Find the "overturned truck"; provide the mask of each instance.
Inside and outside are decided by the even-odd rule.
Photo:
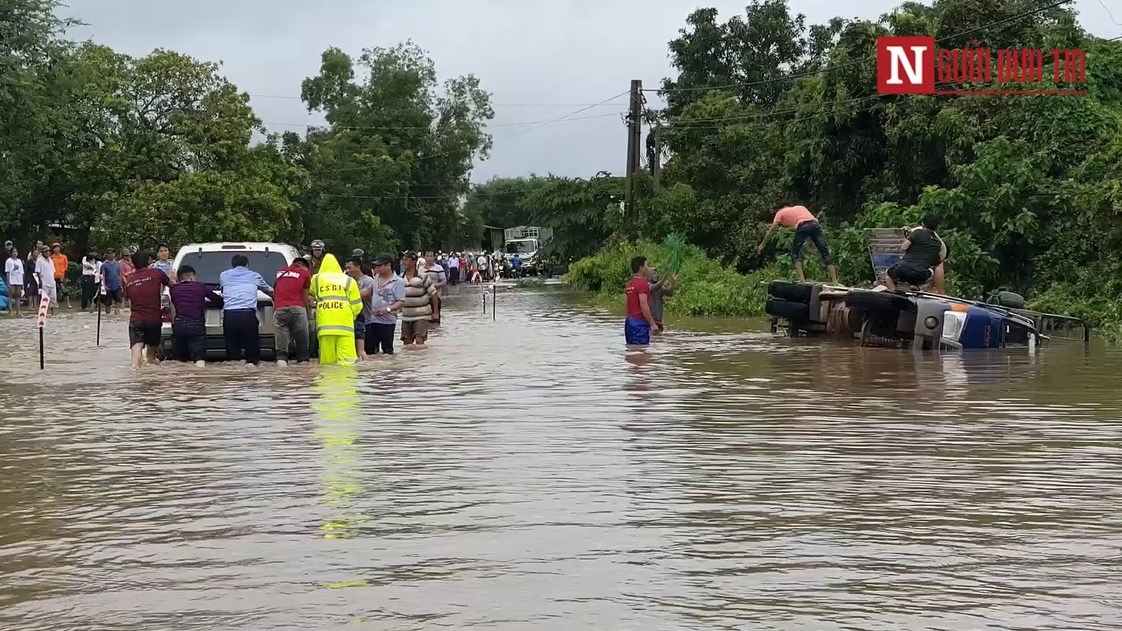
[[[914,287],[898,292],[777,280],[769,283],[765,311],[771,318],[772,332],[782,331],[792,337],[831,337],[843,340],[858,340],[860,345],[925,350],[951,350],[1043,346],[1053,338],[1089,341],[1089,327],[1079,318],[1027,310],[1023,296],[1010,292],[998,292],[986,303],[926,292]],[[900,252],[892,247],[903,239],[903,230],[873,230],[869,236],[871,261],[878,280],[882,280],[886,269],[900,259]]]

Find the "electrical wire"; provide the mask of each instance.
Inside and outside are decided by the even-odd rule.
[[[332,125],[328,123],[290,123],[266,121],[261,124],[267,126],[317,128],[333,131],[359,130],[378,131],[402,131],[433,130],[433,126],[352,126]],[[483,127],[490,128],[536,126],[556,122],[562,122],[605,118],[618,116],[618,113],[612,113],[564,119],[555,121],[543,120],[493,124],[485,123]]]
[[[784,75],[780,77],[750,82],[743,82],[717,86],[700,86],[680,88],[652,88],[643,90],[662,94],[668,94],[684,92],[707,91],[711,90],[715,91],[757,86],[806,77],[817,76],[823,73],[854,66],[876,60],[876,55],[863,58],[837,65],[803,72]],[[1069,3],[1074,0],[1060,0],[1039,8],[936,39],[936,43],[958,38],[978,31],[987,29],[1050,10]]]

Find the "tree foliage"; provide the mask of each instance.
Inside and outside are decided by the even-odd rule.
[[[863,232],[868,228],[915,225],[925,213],[937,215],[950,250],[948,287],[976,298],[999,288],[1015,289],[1048,308],[1074,310],[1099,320],[1122,318],[1114,298],[1122,289],[1122,261],[1112,255],[1122,244],[1122,144],[1122,42],[1097,39],[1080,29],[1071,10],[1015,0],[937,0],[932,7],[909,2],[875,21],[835,19],[824,25],[807,25],[804,16],[791,14],[785,0],[754,0],[742,15],[720,22],[715,9],[697,9],[669,48],[677,75],[662,82],[667,108],[647,116],[662,127],[661,137],[669,153],[659,192],[640,195],[643,237],[656,241],[674,232],[743,272],[766,269],[778,275],[789,269],[783,244],[758,256],[755,249],[778,204],[806,204],[825,224],[846,282],[861,283],[873,280]],[[883,96],[876,94],[875,38],[890,34],[935,36],[940,47],[1036,48],[1086,50],[1087,86],[1088,96]],[[1045,53],[1046,84],[1002,87],[1052,88],[1052,53]]]
[[[66,229],[81,251],[90,240],[106,245],[170,243],[174,245],[203,240],[284,240],[301,244],[320,237],[334,250],[438,247],[456,239],[478,243],[483,230],[479,215],[460,211],[473,161],[485,157],[492,143],[483,126],[493,115],[489,95],[472,75],[438,82],[435,67],[424,51],[409,41],[396,47],[365,49],[356,60],[335,47],[322,53],[320,72],[302,83],[302,96],[310,111],[322,113],[327,123],[304,134],[267,135],[244,93],[220,74],[220,65],[162,49],[136,59],[92,42],[77,44],[62,39],[68,22],[56,16],[62,5],[55,0],[11,0],[0,9],[0,233],[25,240]]]

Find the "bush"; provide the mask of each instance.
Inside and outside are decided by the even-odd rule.
[[[760,282],[770,269],[761,270],[747,277],[707,257],[701,249],[694,246],[686,246],[682,251],[682,265],[679,275],[679,286],[675,295],[665,300],[666,313],[693,316],[757,316],[763,313],[765,289]],[[574,262],[564,278],[572,287],[602,294],[614,305],[622,305],[626,284],[631,277],[630,262],[634,256],[647,256],[649,266],[660,269],[660,274],[666,275],[666,263],[673,257],[669,247],[648,242],[627,243],[622,242],[609,245],[593,256]]]

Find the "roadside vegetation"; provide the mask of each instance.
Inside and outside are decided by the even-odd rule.
[[[304,243],[323,238],[337,254],[359,247],[371,252],[481,242],[482,218],[460,210],[474,160],[486,156],[492,142],[484,127],[493,114],[489,95],[470,74],[439,82],[432,61],[414,43],[365,50],[353,57],[334,47],[322,52],[318,73],[291,87],[311,112],[323,114],[327,122],[321,127],[270,135],[252,109],[249,96],[222,76],[219,64],[163,49],[135,58],[94,42],[73,42],[66,37],[70,9],[58,0],[6,0],[0,11],[0,234],[21,244],[43,237],[64,239],[73,253],[96,247],[167,243],[175,247],[191,241],[253,240]],[[66,226],[65,235],[50,226]]]
[[[860,285],[873,281],[864,231],[869,228],[914,226],[926,212],[939,216],[950,253],[947,269],[948,292],[982,300],[1001,288],[1022,293],[1035,308],[1083,316],[1099,327],[1122,322],[1122,224],[1116,220],[1122,205],[1122,41],[1095,38],[1080,28],[1071,9],[1004,0],[979,5],[975,0],[937,0],[932,7],[908,2],[875,22],[839,18],[810,26],[781,0],[753,1],[743,14],[721,21],[713,8],[690,13],[679,37],[668,44],[676,75],[661,82],[667,108],[646,113],[651,128],[661,126],[662,156],[657,188],[650,172],[638,181],[639,225],[625,226],[619,206],[624,197],[624,179],[601,174],[585,179],[546,176],[495,180],[473,189],[469,204],[487,220],[548,225],[564,236],[554,247],[555,256],[574,263],[569,276],[575,286],[610,293],[623,291],[627,255],[640,249],[658,259],[656,244],[674,232],[699,248],[720,280],[720,291],[707,284],[696,305],[686,292],[667,302],[667,310],[694,313],[759,313],[763,302],[757,279],[796,277],[786,256],[792,236],[788,230],[761,255],[754,251],[778,205],[804,204],[823,221],[843,282]],[[1047,86],[1004,84],[1003,89],[1052,87],[1050,49],[1081,49],[1086,52],[1086,86],[1057,86],[1088,89],[1088,96],[880,96],[876,95],[875,37],[890,34],[931,34],[944,48],[1036,48],[1044,50]],[[816,252],[809,245],[804,255],[809,277],[826,279]],[[654,164],[654,134],[647,134],[648,165]],[[731,296],[726,305],[714,305],[717,296]],[[743,283],[725,273],[734,269],[742,275]]]

